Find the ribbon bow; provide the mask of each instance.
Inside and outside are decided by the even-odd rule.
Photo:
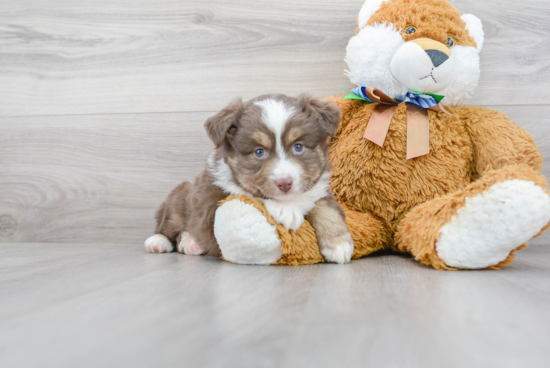
[[[409,92],[402,98],[394,99],[388,96],[378,89],[371,87],[358,87],[351,90],[353,91],[343,98],[346,99],[355,99],[362,100],[369,103],[379,103],[372,114],[363,137],[368,140],[382,147],[386,138],[392,118],[398,104],[403,102],[407,103],[407,153],[406,158],[410,159],[422,156],[428,154],[430,150],[429,145],[429,116],[427,110],[441,112],[450,115],[450,112],[439,102],[445,97],[438,95],[425,93]]]

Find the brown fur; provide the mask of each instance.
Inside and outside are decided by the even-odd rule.
[[[446,0],[394,0],[387,2],[383,2],[380,8],[368,21],[367,26],[377,23],[381,23],[386,22],[394,25],[396,29],[401,30],[403,33],[403,37],[406,42],[416,39],[425,37],[447,44],[447,37],[451,37],[455,41],[455,45],[470,46],[477,47],[476,43],[466,29],[466,25],[457,9]],[[402,31],[404,31],[409,26],[413,26],[418,30],[413,34],[407,34]]]
[[[451,220],[459,208],[463,207],[467,198],[483,192],[495,184],[508,180],[518,179],[532,181],[544,188],[548,184],[542,174],[525,165],[513,165],[489,172],[480,179],[470,184],[463,190],[443,196],[421,204],[408,213],[400,224],[396,235],[396,239],[400,250],[409,252],[414,255],[416,259],[427,265],[431,265],[435,268],[452,270],[457,269],[448,266],[438,257],[434,247],[442,226]],[[506,260],[491,268],[498,268],[505,264],[509,264],[513,259],[513,252]],[[521,248],[528,246],[525,244]]]
[[[205,169],[196,179],[194,183],[185,182],[176,187],[169,195],[158,211],[156,217],[157,222],[156,233],[165,235],[174,245],[180,242],[181,231],[187,231],[194,237],[203,250],[208,255],[215,256],[219,256],[219,248],[213,232],[214,216],[219,201],[223,200],[227,195],[218,187],[213,184],[213,180],[211,174]]]
[[[430,154],[410,161],[406,159],[406,104],[400,104],[396,110],[385,142],[382,148],[363,138],[367,123],[376,105],[359,102],[343,102],[344,117],[338,132],[339,138],[333,140],[329,158],[333,164],[332,177],[332,189],[336,194],[336,198],[350,210],[371,214],[392,231],[396,230],[397,224],[408,211],[418,204],[438,196],[464,188],[474,177],[473,166],[473,148],[465,127],[457,115],[436,114],[430,111]],[[393,243],[390,238],[388,246],[392,247]]]
[[[541,173],[542,157],[529,133],[517,126],[504,115],[496,111],[474,106],[453,107],[451,116],[430,111],[430,154],[411,160],[406,160],[406,104],[400,104],[393,117],[385,143],[381,148],[362,137],[375,105],[358,101],[335,99],[343,111],[342,120],[337,133],[339,137],[333,140],[329,156],[333,166],[332,186],[338,200],[346,209],[347,223],[355,242],[355,259],[381,249],[390,249],[409,252],[418,260],[437,269],[451,269],[437,256],[435,245],[440,229],[464,204],[466,199],[484,191],[491,185],[505,180],[514,179],[533,181],[544,189],[547,184]],[[490,268],[497,268],[510,263],[513,258],[513,251],[506,260]]]

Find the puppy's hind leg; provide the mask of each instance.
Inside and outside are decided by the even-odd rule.
[[[188,182],[183,182],[172,191],[156,213],[157,226],[154,235],[148,238],[145,242],[145,247],[148,252],[155,253],[164,253],[174,251],[175,245],[186,226],[189,213],[187,202],[187,196],[192,188],[192,184]]]
[[[177,243],[177,251],[184,254],[189,255],[201,255],[205,253],[205,252],[201,247],[194,237],[192,237],[188,232],[184,231],[180,235],[179,239]]]
[[[168,238],[162,234],[156,234],[146,239],[145,246],[146,250],[150,253],[165,253],[173,251],[173,245]]]
[[[172,240],[167,237],[168,233],[169,233],[168,228],[165,224],[169,219],[168,207],[165,201],[161,206],[157,212],[156,219],[157,217],[157,227],[154,235],[146,239],[144,246],[149,253],[166,253],[174,251],[174,244]]]

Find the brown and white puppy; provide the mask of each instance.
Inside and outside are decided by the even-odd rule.
[[[349,263],[353,250],[353,242],[344,220],[344,213],[329,190],[330,166],[327,157],[329,137],[335,134],[340,118],[340,109],[330,102],[317,100],[305,95],[293,98],[281,94],[260,96],[247,102],[238,99],[205,122],[206,131],[216,147],[208,159],[207,167],[196,179],[194,183],[184,182],[173,190],[157,212],[157,223],[156,234],[146,240],[145,247],[149,252],[160,253],[174,251],[174,243],[179,252],[192,255],[208,254],[214,256],[219,255],[220,250],[214,235],[214,218],[219,201],[230,195],[245,194],[262,200],[271,216],[288,229],[297,230],[306,218],[315,229],[321,252],[328,262]]]

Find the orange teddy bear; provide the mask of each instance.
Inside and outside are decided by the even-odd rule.
[[[550,224],[550,197],[546,181],[541,173],[542,157],[529,133],[517,126],[501,113],[481,107],[459,105],[474,92],[479,76],[479,58],[484,38],[481,21],[473,15],[462,15],[447,0],[367,0],[359,13],[357,34],[349,40],[345,60],[348,65],[347,75],[356,87],[346,98],[332,98],[342,108],[342,119],[329,153],[332,164],[332,188],[347,214],[347,224],[354,241],[354,260],[385,248],[410,253],[418,260],[437,269],[470,269],[499,268],[512,262],[514,252],[527,246],[528,241],[541,234]],[[314,236],[306,231],[305,241],[297,234],[277,228],[277,238],[272,247],[280,249],[265,263],[290,264],[314,263],[323,260],[316,250]],[[254,263],[255,249],[249,238],[239,238],[235,231],[235,215],[224,210],[224,203],[217,211],[216,222],[218,229],[233,228],[232,237],[219,230],[216,235],[223,254],[237,255],[226,259],[238,263]],[[261,203],[254,203],[258,218],[270,220]],[[307,247],[309,256],[301,257]],[[229,198],[229,202],[243,199]]]

